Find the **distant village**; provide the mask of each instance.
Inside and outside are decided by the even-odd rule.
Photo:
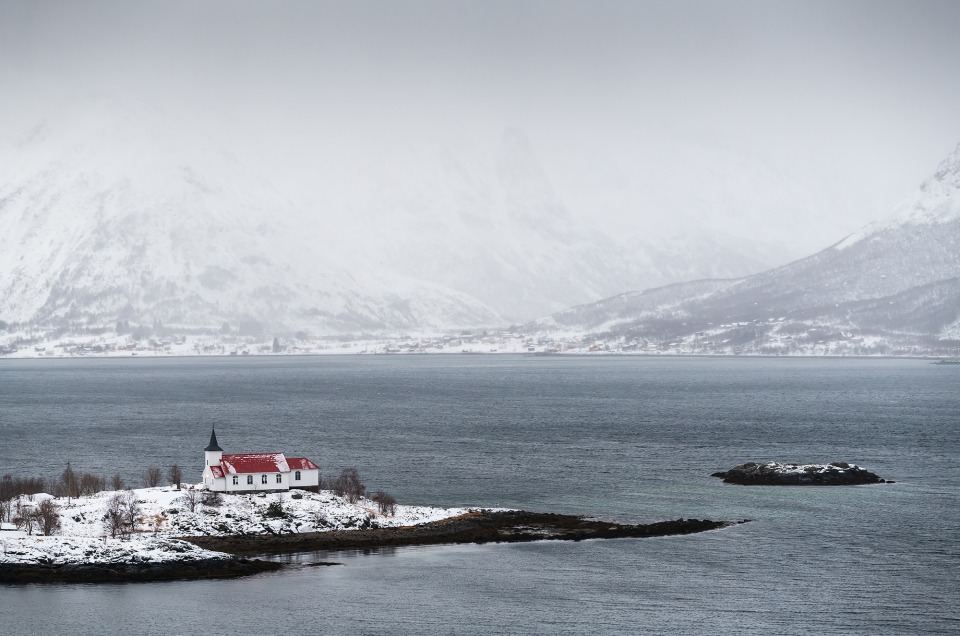
[[[130,328],[119,323],[116,328],[41,329],[0,323],[0,357],[23,358],[174,356],[235,356],[357,354],[373,355],[522,353],[537,355],[628,354],[641,355],[890,356],[927,356],[960,355],[960,351],[931,350],[921,345],[892,343],[879,336],[822,325],[799,324],[779,318],[764,320],[719,325],[681,337],[644,337],[611,333],[595,335],[544,332],[524,333],[515,330],[463,331],[448,334],[375,336],[314,336],[302,331],[293,335],[273,336],[232,330],[226,325],[217,332],[183,328]]]

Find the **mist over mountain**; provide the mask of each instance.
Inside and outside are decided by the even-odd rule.
[[[768,268],[782,241],[753,241],[696,221],[705,211],[637,209],[636,223],[612,222],[604,210],[571,210],[559,194],[530,139],[515,126],[477,144],[462,137],[444,144],[417,139],[376,161],[316,174],[316,197],[305,203],[287,196],[264,174],[237,157],[247,150],[238,139],[236,149],[190,122],[148,105],[104,97],[73,98],[52,102],[33,119],[5,127],[0,138],[0,222],[0,320],[53,325],[112,325],[116,320],[192,328],[244,323],[322,333],[447,329],[516,322],[622,291],[699,278],[741,276]],[[768,228],[789,220],[769,214]],[[658,226],[647,221],[659,215],[672,220]],[[777,183],[787,191],[797,186],[784,180]]]
[[[867,226],[825,250],[796,262],[739,280],[697,282],[623,295],[568,310],[537,322],[535,328],[550,331],[614,334],[622,337],[684,342],[705,351],[772,353],[820,350],[852,353],[954,351],[960,342],[960,145],[908,199],[894,209],[890,215]]]
[[[268,182],[186,125],[100,101],[63,108],[8,144],[0,201],[0,314],[4,320],[44,324],[111,324],[116,320],[197,327],[214,326],[223,322],[268,324],[276,328],[315,328],[329,331],[421,327],[496,321],[497,314],[465,294],[387,271],[373,273],[361,258],[344,259],[345,247],[334,233],[304,233],[299,210]]]

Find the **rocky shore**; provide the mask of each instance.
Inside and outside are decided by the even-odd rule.
[[[691,534],[730,526],[741,522],[683,519],[636,525],[622,524],[586,518],[581,516],[519,511],[499,511],[477,510],[460,516],[415,526],[276,535],[218,536],[184,537],[202,548],[235,554],[273,554],[305,551],[357,549],[397,546],[502,542],[525,542],[543,540],[557,540],[578,541],[586,539],[644,537]]]
[[[389,514],[378,514],[373,504],[366,500],[351,503],[331,493],[276,493],[268,496],[232,495],[213,505],[199,504],[191,510],[182,492],[161,487],[133,490],[143,519],[128,536],[105,537],[102,520],[104,503],[111,493],[101,493],[76,499],[63,507],[60,532],[47,537],[16,530],[0,535],[0,583],[67,582],[130,582],[238,577],[281,568],[278,562],[255,560],[255,556],[325,550],[329,551],[422,545],[643,537],[689,534],[726,527],[735,522],[685,519],[630,525],[579,516],[506,510],[398,506]],[[20,503],[25,507],[54,498],[41,493]]]
[[[95,564],[76,564],[0,563],[0,583],[64,583],[143,582],[154,581],[234,578],[282,568],[280,563],[255,559],[229,558],[186,561],[169,561],[157,563]]]
[[[760,463],[749,462],[726,471],[715,472],[711,476],[721,478],[726,483],[742,485],[811,486],[861,485],[894,482],[883,479],[877,475],[858,466],[842,462],[827,464],[786,464],[774,462]]]

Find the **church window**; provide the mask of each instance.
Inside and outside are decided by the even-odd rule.
[[[295,474],[295,480],[297,481],[301,480],[301,473],[300,471],[296,471]]]
[[[282,484],[282,476],[281,474],[277,474],[276,477],[276,483],[280,484],[281,482]]]
[[[247,483],[248,485],[252,485],[253,483],[253,477],[252,475],[248,475],[247,478]]]
[[[263,474],[265,475],[262,475],[261,480],[262,484],[267,484],[267,475]]]
[[[239,481],[239,480],[238,476],[234,475],[232,479],[233,486],[234,485],[238,485]]]

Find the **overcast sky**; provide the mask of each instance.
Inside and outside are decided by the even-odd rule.
[[[7,114],[31,111],[53,86],[124,94],[158,104],[221,136],[241,141],[238,152],[306,199],[322,168],[347,154],[396,156],[410,139],[471,139],[482,145],[512,125],[526,132],[562,195],[576,208],[611,196],[602,171],[623,173],[666,157],[681,164],[690,148],[707,148],[770,166],[824,191],[823,204],[851,229],[884,214],[911,191],[960,140],[959,5],[956,1],[768,2],[517,1],[439,2],[211,2],[69,2],[0,0],[0,99]],[[629,209],[629,190],[620,206]]]

